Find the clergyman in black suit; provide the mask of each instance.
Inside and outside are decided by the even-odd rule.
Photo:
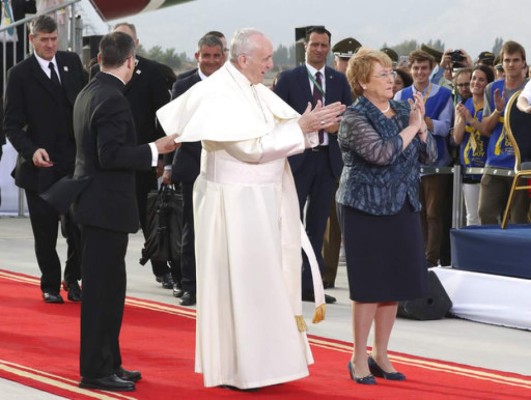
[[[135,44],[130,36],[122,32],[112,32],[101,39],[99,51],[101,70],[79,94],[74,107],[74,127],[77,149],[75,172],[72,181],[87,180],[88,184],[74,202],[74,217],[81,227],[82,259],[82,273],[84,297],[81,309],[81,348],[80,357],[81,387],[106,390],[126,391],[135,390],[135,382],[141,378],[140,371],[128,371],[122,367],[119,339],[126,293],[126,274],[125,257],[129,234],[137,231],[139,227],[138,208],[135,193],[135,170],[148,170],[157,165],[159,155],[175,150],[174,136],[161,138],[154,142],[137,145],[137,136],[130,105],[123,93],[135,70]]]
[[[308,149],[301,154],[289,157],[299,199],[301,214],[322,274],[324,266],[321,252],[323,243],[323,239],[331,203],[335,194],[337,180],[341,173],[343,163],[337,140],[338,123],[326,130],[319,131],[320,146]],[[319,100],[328,105],[338,101],[347,106],[352,103],[352,94],[345,75],[325,65],[330,48],[331,33],[322,26],[307,28],[305,43],[306,63],[281,74],[274,89],[275,93],[302,115],[310,101],[314,105]],[[311,273],[307,258],[304,256],[302,278],[302,300],[313,301],[314,297]],[[334,297],[326,295],[327,304],[337,301]]]
[[[40,16],[33,21],[29,38],[34,48],[34,54],[12,68],[8,75],[5,102],[4,131],[18,153],[17,163],[13,174],[16,185],[24,189],[26,196],[35,245],[36,258],[42,274],[41,285],[44,301],[51,303],[63,303],[60,293],[61,277],[61,264],[56,249],[59,216],[58,212],[38,196],[60,178],[72,174],[74,169],[75,147],[72,119],[72,111],[76,97],[85,84],[82,64],[77,54],[68,52],[57,51],[57,24],[50,16]],[[65,221],[68,251],[64,275],[65,283],[68,287],[68,299],[79,302],[81,295],[78,282],[80,278],[79,248],[76,244],[77,229],[67,215]]]
[[[181,184],[183,196],[183,226],[181,242],[181,283],[182,293],[178,289],[173,292],[177,298],[181,296],[180,305],[189,306],[196,304],[196,274],[194,221],[193,210],[193,185],[200,171],[201,142],[186,142],[173,154],[165,155],[165,168],[163,179],[165,183],[173,182]],[[208,77],[222,66],[224,58],[222,41],[216,36],[207,34],[198,41],[198,49],[195,55],[198,65],[197,71],[191,75],[175,82],[172,92],[172,100],[184,93],[195,84]]]

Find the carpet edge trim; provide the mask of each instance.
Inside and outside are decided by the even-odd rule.
[[[40,383],[42,385],[54,387],[70,393],[80,394],[87,397],[99,400],[112,400],[116,399],[133,400],[137,399],[133,397],[125,396],[121,394],[109,392],[88,390],[77,387],[78,383],[69,379],[38,370],[18,364],[3,360],[0,360],[0,370],[16,376]],[[38,390],[46,391],[41,388],[34,387]],[[75,384],[69,383],[67,382],[75,382]]]

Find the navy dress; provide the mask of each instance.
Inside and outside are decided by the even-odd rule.
[[[423,144],[417,136],[404,150],[400,131],[407,127],[409,119],[409,108],[406,104],[390,101],[395,115],[389,119],[364,97],[360,99],[345,112],[339,133],[339,140],[345,166],[343,170],[337,195],[338,212],[344,238],[350,296],[351,300],[359,302],[376,302],[399,301],[423,297],[427,290],[427,270],[425,265],[424,242],[420,220],[419,186],[420,182],[420,163],[432,163],[436,158],[436,145],[432,136]]]

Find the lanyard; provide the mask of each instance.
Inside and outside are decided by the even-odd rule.
[[[326,98],[325,92],[321,86],[322,85],[319,85],[315,79],[315,78],[307,69],[307,72],[309,79],[313,82],[314,86],[318,89],[322,96],[323,100]],[[324,79],[324,75],[323,73],[323,77]]]

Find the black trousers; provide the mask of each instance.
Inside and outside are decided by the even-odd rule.
[[[195,245],[194,219],[193,210],[193,183],[182,183],[183,203],[183,224],[181,248],[181,255],[182,289],[196,294],[196,272]]]
[[[60,215],[34,191],[25,189],[31,225],[33,231],[35,251],[38,265],[41,272],[41,290],[55,292],[59,293],[61,281],[61,264],[56,249],[59,227]],[[81,279],[80,264],[79,229],[72,221],[71,213],[63,217],[63,232],[66,238],[67,244],[67,257],[65,266],[64,277],[65,281],[70,282]]]
[[[81,228],[81,241],[83,250],[82,259],[83,298],[81,305],[81,329],[80,370],[81,376],[87,378],[100,378],[112,375],[122,364],[119,342],[119,337],[123,316],[126,288],[126,277],[125,258],[128,242],[128,234],[84,225]]]
[[[304,166],[293,173],[300,206],[301,220],[305,221],[305,227],[322,275],[324,268],[324,264],[322,254],[322,250],[324,235],[328,218],[330,214],[330,204],[334,197],[337,186],[335,178],[330,167],[329,152],[327,148],[317,151],[309,153],[309,160],[305,162]],[[313,292],[313,279],[311,273],[311,269],[307,257],[303,253],[302,278],[302,292]]]

